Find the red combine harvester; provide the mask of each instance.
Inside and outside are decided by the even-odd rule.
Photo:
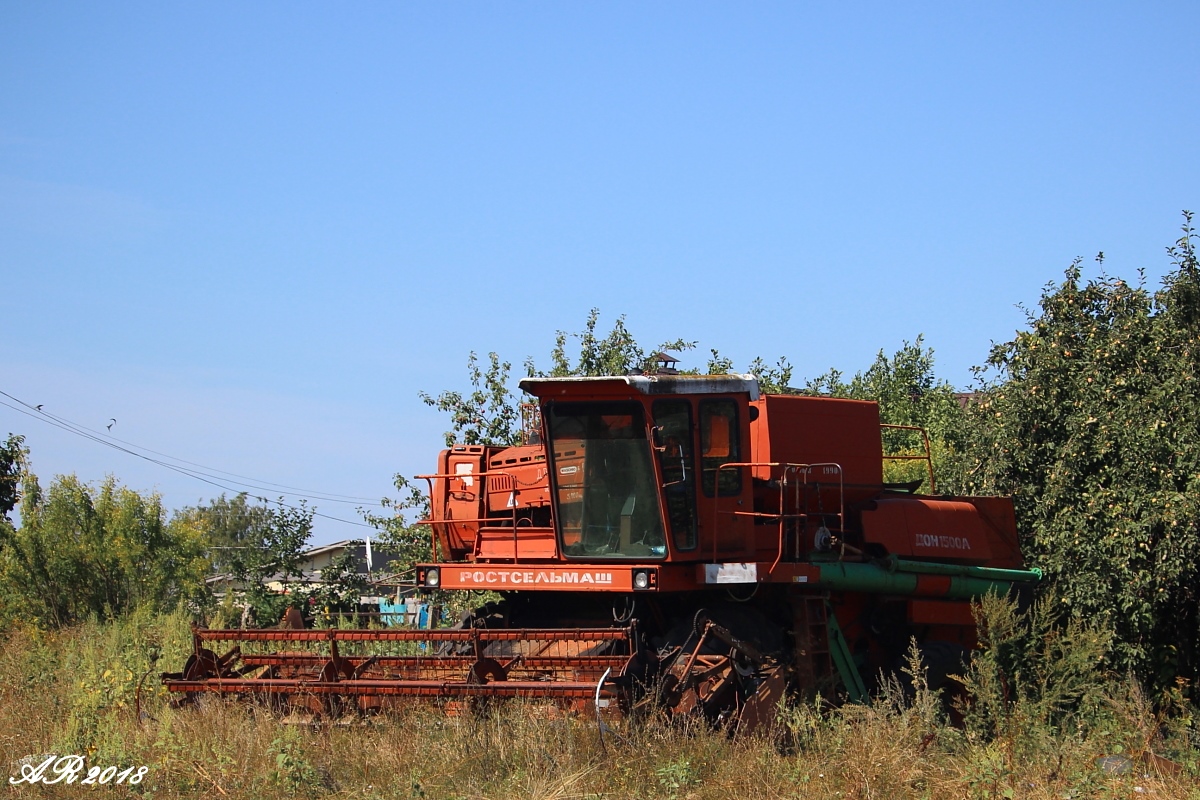
[[[1006,593],[1037,581],[1039,573],[1023,569],[1011,503],[1007,498],[917,495],[917,484],[884,484],[881,427],[876,403],[820,397],[761,395],[754,376],[639,375],[622,377],[525,379],[520,387],[537,398],[540,415],[523,445],[510,447],[457,445],[440,453],[437,473],[429,476],[435,563],[417,565],[417,585],[428,590],[491,590],[503,597],[442,630],[195,630],[195,651],[182,673],[163,675],[168,690],[188,694],[211,691],[263,696],[316,711],[371,710],[406,697],[440,698],[450,703],[497,697],[531,697],[618,715],[640,702],[656,702],[670,711],[754,727],[789,690],[866,700],[880,674],[897,669],[914,637],[933,672],[950,670],[976,640],[970,600],[990,592]],[[208,645],[221,640],[238,644],[221,657]]]

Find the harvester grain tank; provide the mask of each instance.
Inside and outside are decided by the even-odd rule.
[[[914,638],[929,660],[955,658],[976,644],[971,599],[1032,584],[1039,574],[1023,567],[1011,503],[1007,498],[922,495],[915,484],[887,485],[878,408],[874,402],[790,395],[761,395],[754,376],[635,375],[593,378],[528,378],[520,386],[537,400],[538,421],[519,447],[456,445],[440,452],[436,472],[428,475],[434,561],[417,566],[417,583],[426,590],[491,590],[504,598],[465,617],[456,628],[431,631],[195,631],[195,653],[183,672],[163,676],[168,689],[188,695],[208,691],[263,695],[319,710],[372,709],[407,696],[462,701],[495,697],[527,697],[619,714],[642,702],[656,702],[676,714],[694,714],[751,727],[767,717],[788,691],[865,700],[881,672],[894,671]],[[223,640],[238,644],[221,657],[209,645]]]

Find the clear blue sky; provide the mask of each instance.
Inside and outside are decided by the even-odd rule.
[[[618,313],[645,345],[680,336],[701,343],[684,365],[701,365],[713,346],[743,367],[756,355],[790,357],[801,379],[835,367],[851,374],[923,332],[943,378],[964,387],[994,341],[1010,339],[1041,292],[1076,257],[1106,252],[1109,272],[1134,279],[1142,267],[1153,284],[1170,267],[1163,248],[1179,236],[1180,209],[1200,207],[1198,3],[282,3],[50,3],[0,1],[0,290],[4,300],[0,390],[98,431],[164,454],[275,483],[371,499],[388,493],[392,474],[432,471],[446,424],[416,393],[463,386],[469,351],[546,364],[556,330],[578,331],[594,306],[606,331]],[[161,491],[170,508],[197,502],[222,490],[62,431],[0,405],[0,433],[24,433],[44,484],[57,472]],[[364,529],[320,520],[319,542],[360,535]],[[353,506],[320,501],[319,511],[354,520]]]

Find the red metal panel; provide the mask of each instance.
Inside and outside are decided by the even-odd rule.
[[[978,565],[990,563],[992,540],[975,505],[964,500],[941,500],[913,497],[879,499],[873,509],[862,512],[862,521],[865,541],[880,544],[892,555]]]
[[[978,509],[983,526],[991,543],[992,559],[988,566],[1018,569],[1024,567],[1024,560],[1021,554],[1015,519],[1014,507],[1010,497],[971,497],[968,501]]]
[[[484,489],[480,475],[484,470],[485,448],[478,446],[457,446],[447,453],[445,467],[442,474],[455,476],[438,479],[440,499],[444,506],[443,519],[451,521],[442,526],[452,549],[456,551],[469,550],[473,545],[478,527],[476,519],[482,516]]]
[[[167,679],[162,682],[170,692],[210,692],[260,694],[283,694],[300,693],[320,695],[375,695],[443,697],[522,697],[538,699],[571,698],[592,698],[596,692],[596,684],[589,682],[545,681],[497,681],[484,684],[430,680],[348,680],[324,682],[293,679],[212,679],[200,681],[173,680]],[[601,697],[613,697],[610,691],[602,691]]]
[[[916,593],[920,595],[931,596],[944,596],[949,593],[952,583],[952,579],[950,576],[938,575],[918,575],[916,585]]]
[[[539,445],[508,448],[492,453],[488,460],[487,509],[493,513],[507,513],[514,509],[549,505],[550,499],[544,448]]]
[[[301,630],[279,629],[196,629],[193,634],[203,641],[259,641],[326,642],[331,640],[373,642],[418,642],[523,641],[528,640],[551,641],[603,641],[629,639],[629,628],[620,628],[486,629],[448,629],[426,630],[404,629],[309,629]]]
[[[384,669],[409,667],[434,670],[445,670],[456,669],[463,673],[479,659],[473,655],[459,656],[375,656],[370,658],[377,667]],[[524,668],[586,667],[596,669],[611,668],[615,670],[622,667],[629,661],[629,656],[578,656],[520,657],[516,666]],[[284,652],[268,654],[250,654],[241,656],[242,663],[251,666],[322,666],[330,662],[330,655],[312,653]],[[367,661],[366,656],[345,657],[353,667]]]
[[[882,482],[882,448],[877,404],[873,402],[817,397],[766,395],[756,405],[761,409],[759,419],[753,424],[756,449],[753,460],[761,462],[782,462],[798,464],[835,463],[841,465],[845,483],[850,486],[870,486],[869,494],[874,494]]]

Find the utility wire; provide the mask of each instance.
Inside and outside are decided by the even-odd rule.
[[[311,490],[272,482],[222,470],[162,453],[83,426],[77,426],[114,441],[184,464],[203,469],[208,472],[259,483],[275,489],[284,489],[299,496],[328,501],[375,505],[379,505],[378,499]],[[63,419],[44,411],[40,412],[56,419]],[[249,486],[254,486],[253,482],[245,484]]]
[[[288,494],[315,500],[356,505],[381,505],[374,499],[309,490],[275,483],[221,470],[178,458],[143,447],[77,424],[42,410],[41,414],[73,428],[80,432],[87,430],[89,438],[94,438],[91,434],[101,437],[98,441],[111,446],[110,442],[118,442],[148,453],[158,455],[175,462],[199,468],[193,472],[215,478],[222,475],[244,479],[233,482],[252,488],[270,492],[282,489]],[[162,463],[153,459],[146,459],[158,463]]]
[[[228,492],[243,493],[244,489],[229,486],[219,481],[225,480],[200,470],[181,467],[128,448],[133,447],[183,463],[191,463],[101,434],[64,418],[46,412],[0,389],[0,394],[18,404],[14,405],[0,400],[1,405],[50,425],[181,474],[197,479]],[[373,525],[320,513],[312,509],[304,509],[278,500],[280,506],[295,510],[306,510],[315,516],[345,524],[375,529]],[[304,498],[331,502],[354,503],[352,499],[337,499],[350,496],[335,496],[292,492]],[[230,482],[265,491],[276,491],[265,486],[237,481]],[[263,480],[262,484],[279,488],[288,488]],[[382,506],[377,501],[369,505]],[[266,498],[258,497],[266,503]],[[212,472],[224,472],[219,469]]]
[[[0,390],[0,394],[34,410],[28,411],[0,400],[0,404],[31,417],[67,431],[173,471],[196,479],[226,491],[236,493],[244,493],[244,490],[221,482],[196,470],[191,470],[155,459],[105,440],[99,436],[89,433],[86,428],[75,428],[71,422],[60,422],[58,418],[41,411]],[[279,500],[269,501],[264,497],[257,498],[264,502],[273,502],[282,507],[300,511],[306,511],[314,516],[349,525],[375,529],[372,525],[329,515],[318,512],[314,509],[302,508]]]
[[[0,395],[7,397],[45,418],[57,422],[58,426],[124,452],[131,452],[110,443],[118,442],[141,451],[154,454],[179,463],[199,468],[196,472],[209,477],[217,477],[213,473],[244,479],[244,481],[236,481],[252,488],[273,491],[279,489],[290,490],[286,493],[317,500],[362,504],[381,505],[371,498],[329,493],[290,486],[229,472],[171,456],[106,434],[42,410],[0,390]]]
[[[274,483],[269,481],[226,471],[178,458],[110,435],[58,416],[22,401],[0,390],[0,395],[4,395],[43,416],[70,427],[79,433],[86,431],[89,438],[102,437],[104,443],[117,442],[147,453],[151,453],[181,464],[199,468],[205,474],[216,473],[236,478],[241,478],[247,486],[268,491],[285,488],[289,493],[304,497],[326,501],[376,505],[380,505],[375,498],[371,498],[331,493]]]

